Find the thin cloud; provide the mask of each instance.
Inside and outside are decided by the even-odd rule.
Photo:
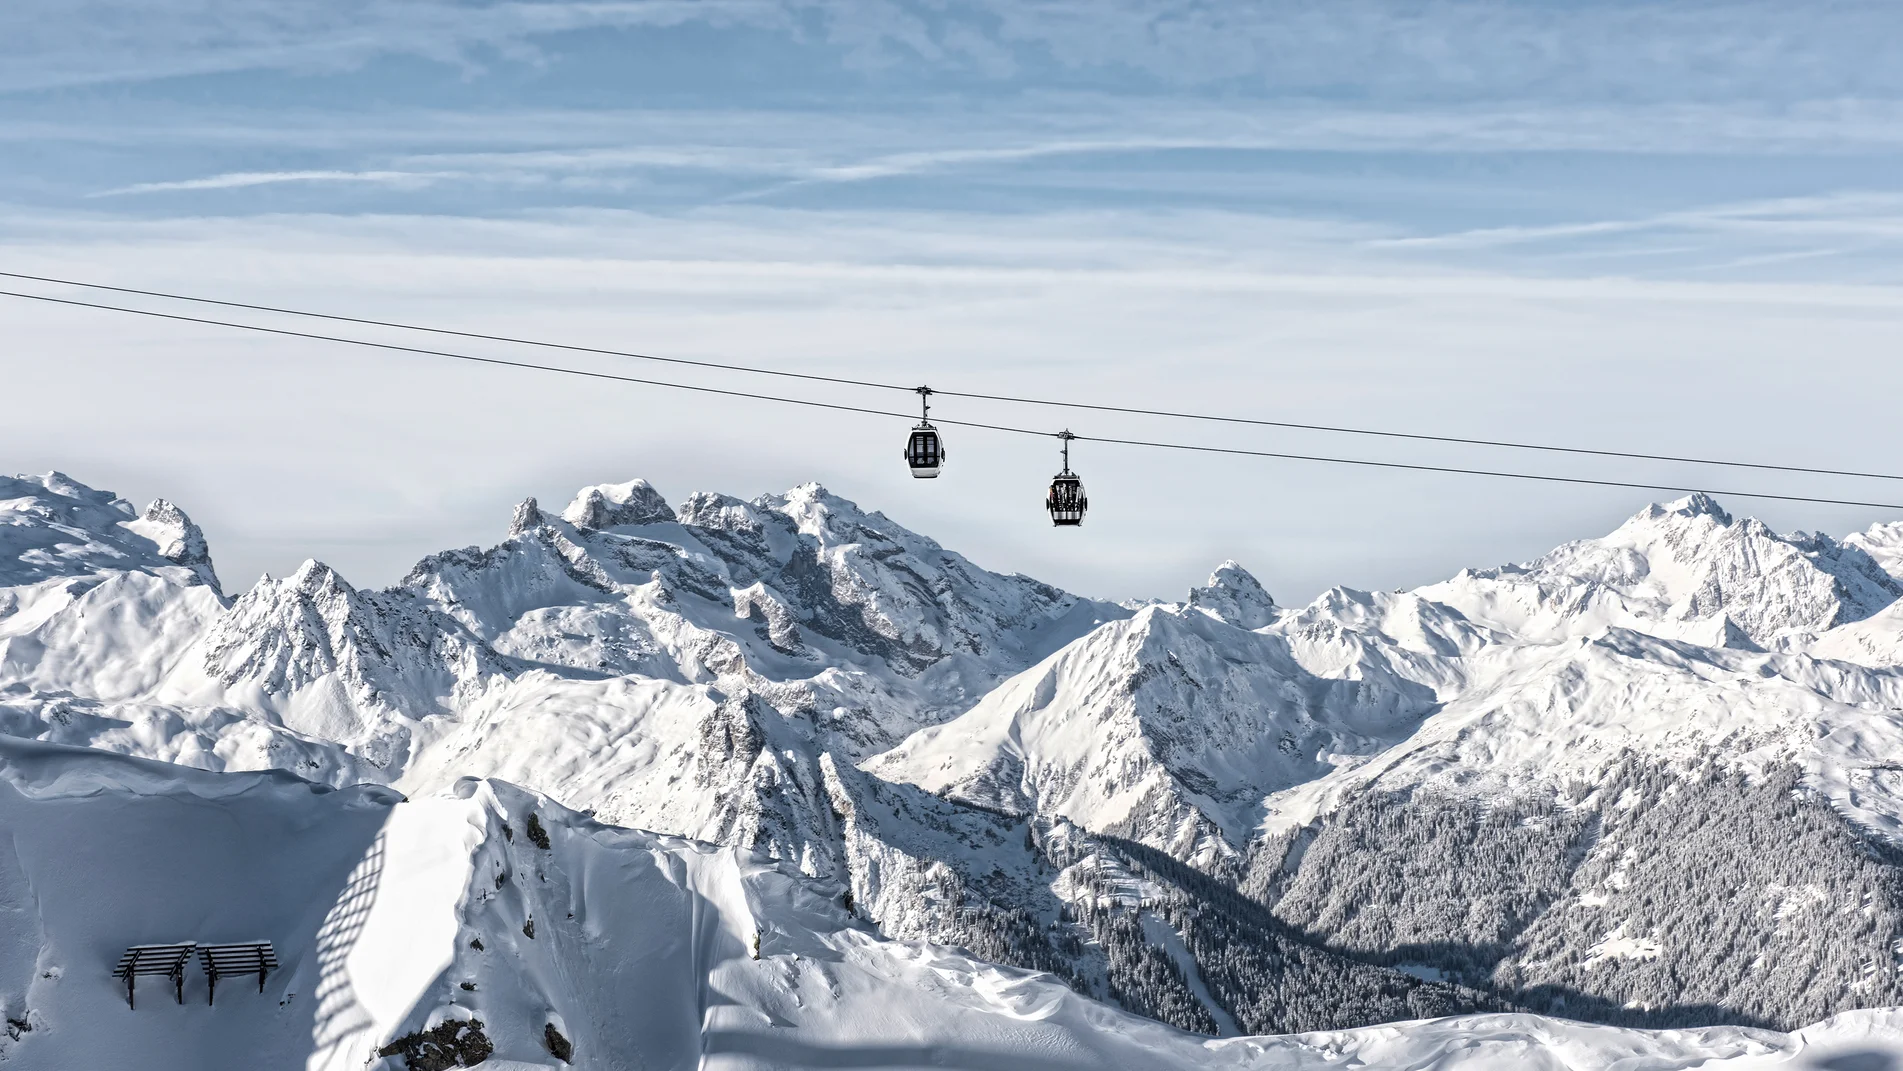
[[[83,123],[19,112],[0,120],[0,142],[240,148],[282,147],[311,152],[357,153],[361,163],[331,169],[602,171],[623,168],[687,169],[841,182],[1070,154],[1192,150],[1462,153],[1484,151],[1774,155],[1852,155],[1903,149],[1903,101],[1861,101],[1772,108],[1752,103],[1598,106],[1510,101],[1466,106],[1174,99],[1069,94],[976,103],[957,111],[869,109],[861,103],[769,111],[711,101],[698,109],[416,109],[366,115],[348,105],[265,111],[230,103],[208,110],[152,101]]]
[[[845,165],[815,168],[808,177],[808,181],[849,183],[938,171],[972,164],[1017,162],[1047,157],[1209,149],[1261,149],[1270,147],[1264,143],[1232,140],[1127,138],[1103,140],[1061,141],[1027,145],[911,152],[887,155]]]
[[[1370,239],[1367,245],[1374,247],[1460,250],[1503,247],[1604,236],[1663,231],[1699,231],[1747,234],[1762,237],[1847,236],[1880,239],[1903,237],[1903,195],[1880,192],[1858,192],[1822,196],[1772,199],[1723,204],[1623,219],[1588,221],[1550,225],[1479,228],[1438,234]]]
[[[140,183],[94,193],[89,196],[100,197],[145,194],[163,192],[232,189],[287,183],[364,183],[418,187],[453,176],[451,172],[307,170],[270,172],[233,172],[186,180]]]
[[[1187,0],[980,0],[952,6],[930,0],[546,0],[536,3],[469,4],[443,0],[382,4],[360,0],[234,0],[217,4],[132,0],[99,0],[77,11],[66,0],[15,0],[0,7],[0,91],[245,70],[350,71],[386,54],[418,56],[478,74],[490,63],[541,65],[560,35],[591,31],[665,30],[691,24],[713,32],[769,32],[804,49],[823,48],[839,70],[951,74],[995,84],[1111,77],[1179,86],[1224,86],[1273,96],[1338,94],[1345,86],[1360,96],[1390,100],[1532,98],[1658,100],[1748,99],[1785,101],[1893,98],[1903,91],[1903,52],[1890,3],[1831,0],[1800,6],[1733,0],[1693,4],[1502,5],[1455,0],[1401,8],[1374,0],[1313,4],[1208,4]]]

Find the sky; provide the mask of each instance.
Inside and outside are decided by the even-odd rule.
[[[17,0],[0,7],[0,269],[578,345],[905,385],[1358,428],[1875,472],[1903,472],[1895,401],[1903,382],[1903,9],[1895,3],[1188,3],[1153,0],[613,0],[485,3],[309,0]],[[1053,433],[1903,504],[1903,482],[1515,451],[940,398],[933,414],[1040,434],[948,427],[945,476],[915,482],[899,457],[909,422],[0,298],[0,471],[61,471],[134,500],[172,499],[203,525],[229,592],[318,557],[362,587],[389,585],[434,550],[498,542],[522,497],[558,509],[583,485],[645,477],[673,502],[702,489],[748,498],[813,480],[975,559],[1097,597],[1174,598],[1232,557],[1291,605],[1333,586],[1408,588],[1601,533],[1669,493],[1079,443],[1072,457],[1093,506],[1082,529],[1053,530],[1040,504],[1059,457]],[[317,329],[358,338],[905,413],[909,394],[335,324]],[[1852,531],[1903,511],[1722,497],[1780,530]],[[69,287],[0,279],[9,291],[89,299]],[[247,312],[245,322],[309,331],[313,325]]]

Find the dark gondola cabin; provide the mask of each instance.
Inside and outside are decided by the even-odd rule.
[[[1066,472],[1055,477],[1048,493],[1046,507],[1055,526],[1076,526],[1081,524],[1088,505],[1087,497],[1081,481],[1076,475]]]
[[[936,478],[940,473],[945,456],[938,431],[931,424],[923,422],[912,430],[904,456],[915,478]]]
[[[1089,505],[1080,477],[1071,472],[1068,461],[1069,443],[1076,437],[1066,429],[1057,436],[1062,444],[1063,469],[1054,478],[1047,496],[1046,507],[1055,526],[1079,526]]]
[[[922,412],[920,422],[911,432],[903,454],[914,478],[935,478],[940,474],[945,458],[945,453],[939,432],[929,421],[929,399],[932,392],[929,387],[920,387],[915,390],[921,396]]]

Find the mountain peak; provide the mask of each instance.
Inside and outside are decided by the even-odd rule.
[[[142,515],[129,503],[111,491],[95,489],[56,471],[40,475],[0,477],[0,584],[29,583],[55,576],[98,575],[98,570],[162,573],[181,565],[195,573],[185,584],[218,587],[202,532],[176,507],[161,499]]]
[[[833,493],[818,482],[810,481],[794,487],[781,495],[762,496],[755,504],[785,514],[804,530],[816,535],[822,530],[831,527],[832,522],[855,523],[866,517],[866,512],[856,503]]]
[[[1210,576],[1205,586],[1191,589],[1187,603],[1237,627],[1252,631],[1273,622],[1278,609],[1273,599],[1256,578],[1232,558],[1220,564]]]
[[[511,539],[530,531],[544,524],[546,519],[540,508],[536,498],[532,496],[525,499],[515,507],[508,534]]]
[[[354,594],[355,590],[342,576],[325,563],[316,559],[306,559],[292,575],[280,583],[285,590],[309,596],[331,593]]]
[[[635,479],[623,483],[594,485],[582,489],[563,512],[562,518],[579,528],[596,530],[627,525],[641,525],[676,521],[676,512],[647,480]]]
[[[93,506],[105,507],[123,515],[122,519],[137,516],[133,506],[112,492],[93,488],[57,470],[52,470],[41,476],[19,477],[22,483],[36,483],[48,493],[65,498],[81,501]]]
[[[1721,525],[1728,526],[1733,523],[1733,517],[1711,496],[1704,492],[1695,492],[1682,498],[1663,504],[1652,504],[1643,515],[1653,519],[1669,515],[1688,517],[1708,517]]]
[[[159,555],[172,562],[192,569],[216,591],[220,587],[213,565],[207,541],[201,528],[181,509],[165,499],[155,499],[136,521],[125,522],[126,527],[151,540],[157,545]]]

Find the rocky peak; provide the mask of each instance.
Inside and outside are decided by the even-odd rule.
[[[1728,526],[1734,523],[1733,518],[1714,498],[1703,492],[1696,492],[1683,498],[1664,504],[1653,504],[1641,515],[1653,520],[1667,516],[1690,517],[1707,517],[1721,525]]]
[[[174,506],[160,501],[142,518],[132,505],[111,492],[90,488],[57,471],[38,476],[0,477],[0,585],[28,584],[56,576],[83,576],[114,572],[168,573],[182,564],[195,572],[185,583],[217,587],[202,532]]]
[[[1278,609],[1273,599],[1255,577],[1234,560],[1226,560],[1211,574],[1205,586],[1191,589],[1188,600],[1189,606],[1206,611],[1217,618],[1237,627],[1252,631],[1270,624],[1276,617]]]
[[[525,499],[515,507],[508,534],[512,538],[530,532],[546,523],[546,518],[540,509],[537,500],[532,496]]]
[[[645,480],[636,479],[625,483],[596,485],[582,489],[562,514],[563,519],[579,528],[593,530],[629,525],[641,525],[670,522],[676,519],[675,512],[660,494]]]
[[[360,593],[332,568],[320,561],[308,559],[289,577],[277,580],[266,573],[255,585],[235,600],[227,620],[218,624],[224,626],[253,615],[260,615],[282,621],[316,625],[332,630],[344,628],[351,617],[361,615]]]
[[[802,533],[818,539],[822,545],[863,541],[862,536],[867,529],[879,530],[894,526],[880,514],[869,515],[855,503],[832,493],[815,481],[793,487],[784,494],[762,496],[756,504],[788,517]]]
[[[127,522],[126,526],[151,540],[157,545],[160,556],[179,565],[190,568],[207,584],[216,590],[220,586],[216,576],[207,541],[201,528],[180,508],[164,499],[155,499],[136,522]]]
[[[1892,577],[1903,580],[1903,522],[1887,522],[1874,525],[1865,531],[1848,536],[1842,542],[1845,547],[1854,547],[1866,554],[1875,563]]]
[[[1707,641],[1728,636],[1773,650],[1793,650],[1833,627],[1866,618],[1903,596],[1903,586],[1862,545],[1809,535],[1782,536],[1755,519],[1734,519],[1708,495],[1695,494],[1674,502],[1648,506],[1605,537],[1566,544],[1527,565],[1469,572],[1420,593],[1453,606],[1472,619],[1530,638],[1584,635],[1610,624],[1665,637]]]
[[[740,535],[761,535],[765,528],[766,520],[754,505],[729,495],[709,492],[696,492],[689,495],[679,508],[677,518],[682,524]]]
[[[371,615],[356,590],[329,566],[309,559],[290,577],[280,580],[266,576],[236,600],[229,611],[209,629],[204,646],[206,673],[227,685],[250,679],[270,695],[281,695],[306,686],[325,674],[348,667],[361,679],[365,656],[384,653],[370,632]]]

